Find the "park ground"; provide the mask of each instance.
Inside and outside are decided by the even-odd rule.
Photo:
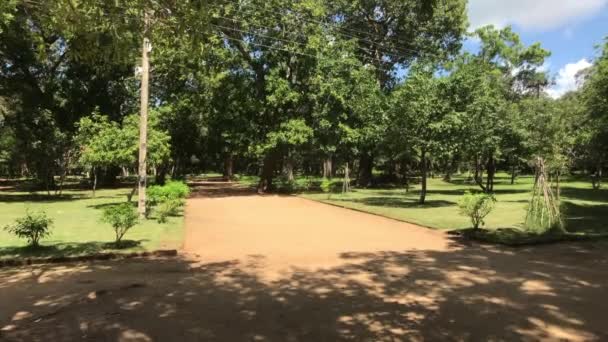
[[[112,261],[0,269],[0,337],[9,341],[107,340],[112,341],[214,341],[303,341],[498,340],[607,340],[604,299],[608,294],[608,250],[606,242],[568,243],[520,248],[511,248],[467,242],[436,230],[292,196],[258,196],[245,187],[200,181],[187,205],[185,219],[185,240],[179,258]],[[71,218],[83,226],[93,227],[94,218],[88,223],[81,218]],[[109,190],[107,201],[122,194],[119,190]]]

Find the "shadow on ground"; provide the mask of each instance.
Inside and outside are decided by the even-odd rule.
[[[608,205],[599,205],[577,204],[570,202],[564,201],[562,205],[562,209],[564,212],[566,228],[569,232],[600,234],[608,233]]]
[[[58,257],[66,257],[73,256],[90,255],[103,252],[114,251],[118,251],[124,249],[134,249],[131,251],[138,251],[139,246],[147,240],[123,240],[119,246],[116,245],[112,242],[101,242],[97,241],[91,242],[75,242],[47,243],[38,247],[0,247],[0,258],[35,258]]]
[[[501,249],[472,246],[443,251],[425,251],[362,253],[353,252],[341,254],[343,265],[326,269],[294,269],[273,280],[261,279],[264,256],[257,256],[246,260],[197,265],[182,259],[127,261],[0,270],[0,338],[9,341],[66,341],[83,339],[122,341],[326,341],[483,340],[561,339],[566,340],[607,340],[604,300],[608,294],[608,262],[604,246],[586,245],[561,246],[559,253],[547,248],[525,249]]]
[[[251,196],[257,195],[255,189],[235,182],[227,182],[219,180],[202,180],[200,181],[194,181],[188,183],[191,188],[191,197],[218,198],[232,197]]]
[[[394,197],[368,197],[360,199],[355,199],[349,198],[345,199],[331,198],[332,201],[352,202],[372,206],[399,208],[433,208],[454,206],[457,204],[451,201],[439,200],[427,200],[424,204],[420,204],[417,198],[411,198],[403,197],[403,198],[392,196]]]

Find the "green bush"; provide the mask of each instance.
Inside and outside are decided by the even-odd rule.
[[[474,229],[477,229],[481,226],[485,225],[484,218],[493,210],[496,199],[493,194],[477,193],[472,193],[467,191],[463,197],[459,200],[458,204],[461,214],[469,217]]]
[[[162,186],[158,185],[152,186],[147,189],[147,201],[154,203],[159,203],[163,201],[177,199],[182,199],[186,198],[190,194],[190,190],[187,184],[183,182],[179,181],[170,181]]]
[[[127,232],[138,223],[138,214],[133,206],[129,203],[124,203],[111,206],[104,209],[102,217],[102,221],[111,225],[115,232],[115,241],[116,245],[119,245],[122,239]]]
[[[179,199],[174,199],[170,200],[165,200],[161,202],[155,207],[155,211],[157,215],[157,221],[160,223],[166,223],[169,216],[173,215],[177,215],[179,210],[184,204],[183,200]]]
[[[320,186],[320,188],[322,192],[327,194],[328,195],[328,199],[330,198],[332,189],[332,182],[330,179],[326,178],[324,178],[321,183]]]
[[[29,245],[33,247],[39,247],[39,240],[50,235],[50,229],[54,220],[47,217],[46,213],[43,211],[36,213],[32,213],[28,210],[25,216],[17,219],[13,225],[7,225],[4,229],[8,232],[17,236],[17,237],[27,239]]]
[[[149,215],[154,208],[158,211],[163,211],[165,214],[164,218],[158,220],[165,221],[167,216],[177,213],[177,210],[184,205],[184,200],[190,193],[190,189],[186,183],[179,181],[168,181],[164,186],[156,185],[147,189],[146,214]]]

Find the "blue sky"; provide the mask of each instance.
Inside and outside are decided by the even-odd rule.
[[[590,65],[597,52],[595,46],[603,42],[604,38],[608,36],[608,0],[469,0],[469,15],[471,23],[471,29],[485,25],[490,24],[500,27],[511,25],[515,31],[519,33],[524,43],[529,44],[539,41],[544,47],[552,52],[552,56],[547,60],[546,66],[556,82],[549,91],[550,96],[559,97],[568,91],[576,88],[575,76],[578,71]],[[469,42],[464,46],[471,48],[475,43]]]

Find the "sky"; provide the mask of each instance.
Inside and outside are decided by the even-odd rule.
[[[544,48],[550,50],[553,54],[547,59],[545,67],[554,79],[555,83],[548,91],[550,96],[557,98],[577,87],[575,76],[577,72],[589,66],[598,53],[596,46],[602,43],[608,35],[608,0],[469,0],[468,12],[472,30],[481,26],[492,24],[498,27],[504,27],[510,24],[521,37],[523,42],[528,45],[539,41]],[[477,43],[469,39],[464,46],[468,49],[474,49]]]

